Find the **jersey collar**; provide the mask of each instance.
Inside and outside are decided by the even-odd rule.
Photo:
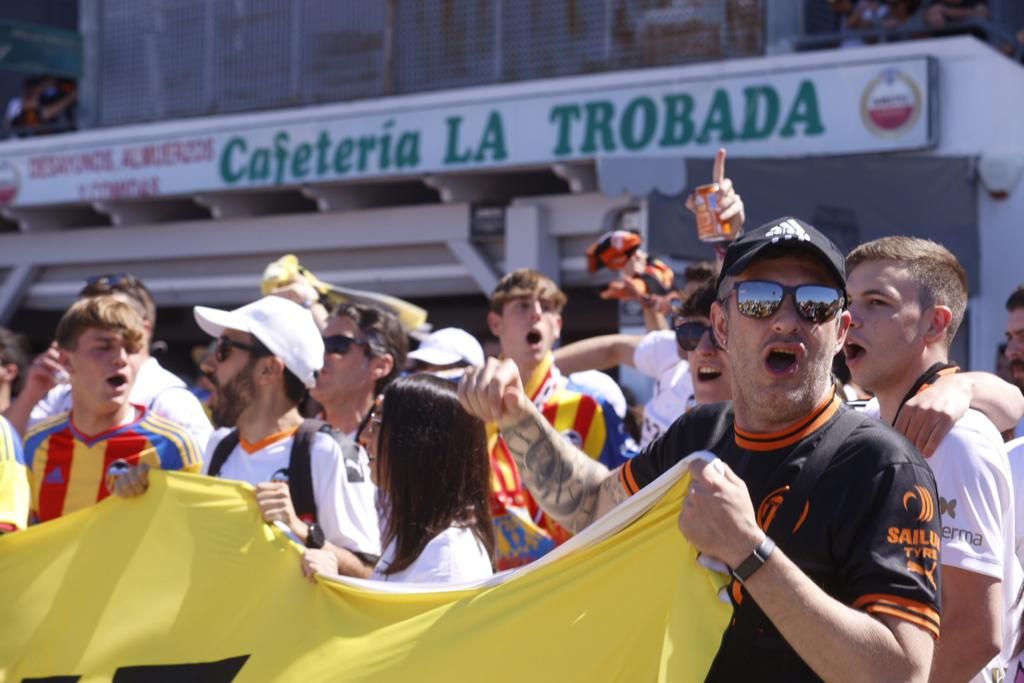
[[[840,409],[842,402],[833,388],[828,398],[819,405],[807,416],[790,426],[776,432],[768,433],[758,433],[745,431],[735,426],[735,441],[738,446],[747,450],[760,451],[772,451],[788,447],[808,437],[827,423]]]

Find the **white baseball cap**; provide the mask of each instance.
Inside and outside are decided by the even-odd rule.
[[[252,334],[269,350],[284,362],[285,366],[302,381],[307,388],[315,386],[317,372],[322,369],[324,358],[324,346],[321,334],[310,312],[297,304],[278,296],[268,296],[236,309],[228,311],[201,306],[194,306],[194,316],[200,328],[212,337],[220,337],[226,328]]]
[[[435,331],[425,338],[417,349],[409,353],[407,357],[432,365],[441,366],[464,362],[474,366],[483,366],[485,361],[483,349],[477,339],[461,328],[448,327]]]

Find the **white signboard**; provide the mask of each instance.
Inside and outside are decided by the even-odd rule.
[[[176,195],[247,188],[532,165],[615,156],[710,157],[719,146],[727,146],[733,156],[812,156],[922,149],[936,144],[935,66],[930,58],[919,57],[798,70],[751,73],[718,79],[686,80],[679,70],[662,70],[565,81],[579,86],[557,91],[525,84],[398,99],[392,111],[384,99],[372,114],[355,105],[336,105],[303,112],[303,120],[296,122],[296,110],[207,120],[204,127],[194,120],[131,128],[130,143],[86,143],[91,134],[63,137],[60,145],[39,144],[46,152],[0,154],[0,204],[17,206]]]

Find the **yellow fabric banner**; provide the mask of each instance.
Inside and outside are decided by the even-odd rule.
[[[701,681],[719,644],[730,611],[715,595],[724,578],[702,569],[675,526],[687,480],[676,467],[675,479],[638,495],[544,560],[473,588],[449,591],[402,593],[376,591],[365,582],[321,579],[315,586],[301,576],[299,547],[261,520],[249,486],[193,475],[152,471],[149,492],[134,500],[112,499],[69,516],[0,538],[0,682],[60,676],[83,681],[365,681],[400,680],[435,681]]]

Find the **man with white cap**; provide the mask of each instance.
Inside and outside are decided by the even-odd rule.
[[[422,341],[417,349],[407,354],[414,372],[425,372],[456,381],[460,379],[466,367],[474,366],[483,367],[485,360],[484,352],[478,340],[462,328],[448,327],[433,332]]]
[[[380,552],[374,488],[369,477],[368,464],[354,443],[336,441],[328,424],[303,418],[298,408],[324,362],[324,342],[309,311],[281,297],[270,296],[230,311],[195,306],[194,316],[201,329],[218,339],[214,353],[204,362],[203,370],[215,388],[210,403],[215,424],[235,428],[226,434],[223,429],[210,438],[203,474],[248,482],[256,487],[256,498],[265,521],[282,523],[310,548],[329,550],[337,556],[339,573],[367,578]]]

